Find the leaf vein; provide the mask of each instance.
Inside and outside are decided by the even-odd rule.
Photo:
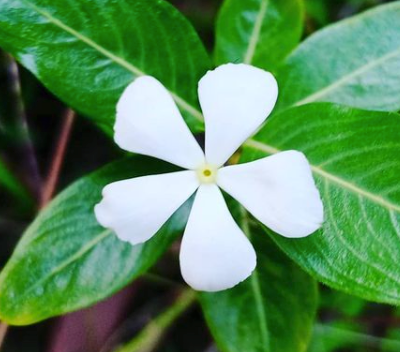
[[[394,229],[396,233],[400,240],[400,227],[398,221],[395,216],[394,212],[392,210],[388,213],[390,214],[390,219]]]
[[[249,64],[251,64],[254,57],[255,52],[260,36],[262,27],[262,23],[267,11],[269,3],[269,0],[261,0],[260,8],[254,26],[250,39],[248,47],[246,51],[244,59],[244,63]]]
[[[399,48],[377,59],[370,62],[356,70],[344,76],[331,84],[293,104],[293,106],[297,106],[302,105],[316,101],[329,94],[333,91],[339,88],[358,76],[361,75],[369,70],[371,70],[380,64],[393,58],[400,55],[400,48]]]
[[[250,277],[252,290],[253,291],[257,314],[259,321],[261,337],[263,346],[269,346],[269,336],[268,331],[267,320],[265,312],[266,312],[266,308],[263,301],[257,269],[255,269]],[[246,210],[241,206],[240,208],[241,212],[242,224],[242,230],[251,241],[251,235],[249,225],[249,221]]]
[[[400,283],[397,278],[392,276],[389,272],[385,272],[384,268],[374,264],[369,260],[363,256],[363,254],[358,252],[350,245],[346,239],[342,234],[342,232],[339,228],[337,222],[337,217],[334,216],[333,211],[333,207],[329,196],[326,197],[330,215],[330,219],[332,219],[332,223],[336,230],[336,238],[342,243],[344,248],[362,263],[366,266],[371,268],[396,284],[399,285]],[[329,194],[329,182],[325,182],[325,192]],[[345,194],[344,197],[348,199],[349,194]]]
[[[40,286],[49,279],[73,263],[84,255],[97,245],[100,242],[112,234],[112,230],[105,230],[95,237],[89,242],[82,247],[77,252],[55,267],[49,272],[47,276],[45,276],[28,289],[22,293],[25,296]]]

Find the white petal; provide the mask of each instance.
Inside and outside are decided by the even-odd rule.
[[[138,78],[125,89],[117,105],[117,114],[115,126],[115,141],[121,148],[131,152],[152,156],[189,169],[196,168],[204,162],[204,154],[188,128],[170,94],[159,81],[149,75]]]
[[[198,186],[198,182],[197,177],[194,171],[183,171],[158,175],[154,175],[141,177],[115,182],[108,185],[103,189],[103,199],[95,208],[95,214],[98,221],[103,227],[112,229],[121,240],[127,241],[134,245],[146,241],[152,237],[178,208],[194,193]]]
[[[198,190],[183,238],[180,253],[180,263],[182,275],[186,282],[193,288],[197,290],[214,292],[230,288],[236,285],[250,276],[256,265],[256,254],[250,242],[235,222],[230,213],[219,189],[216,185],[201,185]]]
[[[315,185],[307,158],[301,153],[296,151],[287,151],[249,163],[225,167],[219,170],[218,181],[219,186],[241,203],[254,217],[274,231],[286,237],[305,237],[320,228],[323,221],[323,207],[318,190]]]
[[[270,73],[255,67],[244,64],[226,64],[219,67],[213,71],[209,71],[199,82],[199,98],[205,119],[206,129],[206,158],[208,163],[220,166],[234,153],[247,138],[251,136],[268,116],[272,110],[276,102],[278,91],[276,80]]]

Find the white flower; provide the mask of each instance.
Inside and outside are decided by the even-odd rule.
[[[195,289],[205,291],[218,291],[232,287],[250,276],[256,265],[256,254],[250,242],[231,216],[223,197],[220,188],[235,198],[258,220],[277,233],[290,238],[307,236],[319,228],[323,220],[323,207],[306,158],[301,152],[287,151],[249,163],[224,167],[224,164],[246,139],[252,135],[272,111],[277,98],[278,88],[274,77],[266,71],[244,64],[227,64],[208,72],[199,82],[199,100],[204,114],[206,131],[204,153],[190,132],[168,91],[154,78],[147,76],[138,78],[126,88],[117,106],[117,115],[115,127],[115,141],[121,148],[131,152],[152,156],[177,165],[188,170],[166,174],[145,176],[108,184],[103,191],[103,200],[94,208],[97,219],[102,226],[112,229],[121,240],[128,241],[133,245],[144,242],[151,238],[178,208],[197,190],[194,202],[183,237],[180,253],[180,264],[183,277],[188,284]]]

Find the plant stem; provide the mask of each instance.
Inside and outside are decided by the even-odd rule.
[[[66,151],[74,120],[75,120],[75,112],[70,109],[68,109],[64,115],[61,130],[55,150],[53,156],[51,165],[50,170],[43,188],[40,201],[40,208],[43,208],[51,199],[55,191],[58,180],[62,166]]]
[[[75,116],[75,114],[72,110],[68,109],[64,116],[62,128],[54,154],[52,161],[49,175],[45,184],[43,188],[41,188],[40,199],[40,204],[39,208],[44,207],[51,199],[54,193],[55,189],[59,176],[62,164],[65,154],[67,145],[72,127]],[[0,351],[3,344],[8,327],[5,323],[0,322]],[[24,125],[26,128],[26,137],[28,138],[29,136],[26,123]],[[32,149],[30,153],[32,153],[33,159],[36,161],[34,154]],[[30,146],[30,139],[27,140]]]
[[[5,323],[0,322],[0,350],[1,352],[1,348],[5,339],[6,333],[7,333],[8,327]]]
[[[25,187],[20,181],[13,173],[8,167],[7,165],[0,156],[0,185],[4,187],[8,192],[23,203],[27,204],[32,205],[32,196]]]
[[[19,136],[22,141],[22,148],[27,159],[26,162],[28,171],[31,177],[29,179],[31,182],[30,187],[37,198],[40,194],[41,182],[37,160],[31,140],[28,127],[22,95],[19,72],[18,67],[14,59],[10,55],[6,54],[8,73],[10,77],[12,91],[15,97],[15,105],[14,107],[17,119],[18,130]],[[8,330],[8,325],[0,321],[0,351],[2,347]]]
[[[163,277],[156,274],[151,273],[147,273],[142,276],[144,279],[157,284],[164,286],[175,287],[175,288],[180,287],[178,286],[185,287],[180,282],[174,281]]]
[[[39,199],[41,192],[41,179],[37,160],[34,148],[31,139],[28,126],[22,94],[19,71],[18,66],[14,59],[8,54],[6,54],[7,63],[11,84],[11,88],[15,97],[15,103],[14,107],[17,120],[18,136],[21,140],[22,145],[21,148],[26,160],[23,161],[26,163],[26,169],[30,176],[27,180],[32,191],[37,199]]]
[[[195,302],[196,296],[196,292],[190,289],[185,289],[180,295],[172,306],[170,307],[148,324],[141,332],[125,345],[117,348],[113,352],[153,352],[158,345],[161,339],[174,322]]]

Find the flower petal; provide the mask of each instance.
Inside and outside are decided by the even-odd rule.
[[[277,99],[278,89],[275,78],[268,72],[246,64],[226,64],[219,67],[213,71],[209,71],[199,82],[199,98],[205,119],[206,129],[206,142],[205,146],[207,162],[220,167],[231,156],[247,138],[251,136],[268,116],[272,110]]]
[[[249,163],[225,167],[219,170],[218,177],[218,185],[238,201],[256,218],[272,230],[286,237],[305,237],[320,228],[323,221],[323,205],[313,179],[310,166],[304,154],[296,151],[287,151]]]
[[[188,169],[193,169],[204,163],[204,154],[188,128],[170,94],[159,81],[149,75],[138,78],[125,89],[117,105],[117,114],[115,126],[115,142],[123,149],[128,151],[158,158]]]
[[[194,171],[183,171],[158,175],[144,176],[112,183],[106,186],[103,190],[103,199],[95,208],[95,214],[98,221],[103,227],[112,229],[121,240],[127,241],[134,245],[146,241],[152,237],[178,208],[194,193],[198,186],[198,182],[197,177]]]
[[[198,190],[183,238],[180,253],[180,263],[182,275],[186,282],[196,290],[213,292],[231,288],[250,276],[256,265],[256,255],[252,245],[235,222],[228,209],[219,188],[214,184],[200,186]]]

